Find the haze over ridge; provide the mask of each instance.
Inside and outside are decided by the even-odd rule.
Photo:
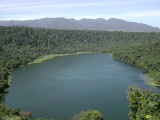
[[[68,19],[61,17],[57,17],[59,18],[46,18],[31,20],[26,20],[22,21],[18,20],[0,21],[0,26],[17,26],[15,25],[21,26],[38,27],[55,29],[59,29],[80,30],[102,30],[115,31],[119,31],[136,32],[160,32],[160,28],[156,27],[154,27],[141,23],[129,22],[124,20],[112,18],[107,20],[102,18],[94,19],[88,19],[84,18],[80,20],[76,20],[72,18],[73,19]]]

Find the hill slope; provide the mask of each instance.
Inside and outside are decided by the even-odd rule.
[[[118,19],[112,18],[108,20],[102,19],[103,18],[95,19],[85,19],[77,20],[73,19],[59,18],[44,18],[40,19],[33,20],[19,21],[12,21],[14,20],[8,21],[0,21],[0,26],[17,26],[15,25],[21,26],[38,27],[46,28],[63,29],[70,29],[87,30],[103,30],[116,31],[120,31],[137,32],[160,32],[160,28],[154,27],[144,24],[140,23],[130,22]]]

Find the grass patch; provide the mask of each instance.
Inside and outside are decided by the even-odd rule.
[[[11,72],[9,72],[8,79],[7,78],[8,84],[10,87],[11,85],[11,81],[12,77]],[[8,92],[9,88],[7,88],[6,87],[5,92]]]
[[[149,72],[143,75],[142,77],[147,85],[156,86],[160,86],[160,85],[155,83],[153,79],[156,77],[157,73],[158,72],[149,71]]]
[[[93,52],[77,52],[79,53],[66,54],[53,54],[47,55],[40,57],[32,62],[28,63],[29,64],[40,63],[46,60],[50,59],[61,56],[75,55],[80,54],[91,53]]]
[[[11,85],[11,81],[12,77],[11,72],[8,76],[8,85]]]
[[[113,54],[111,53],[109,53],[107,54],[113,58]]]

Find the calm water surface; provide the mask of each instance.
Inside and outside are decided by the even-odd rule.
[[[89,54],[72,55],[54,58],[43,62],[38,64],[33,64],[29,65],[16,69],[12,71],[12,79],[11,86],[8,93],[5,97],[5,103],[10,107],[18,107],[25,111],[29,111],[32,113],[33,119],[40,117],[47,117],[45,118],[53,117],[57,120],[68,120],[76,113],[78,113],[83,110],[94,109],[98,109],[102,113],[104,120],[129,120],[128,115],[128,103],[126,99],[126,91],[129,85],[135,84],[141,88],[150,88],[150,86],[145,85],[143,80],[141,77],[145,70],[113,59],[106,54],[100,53],[87,53]]]

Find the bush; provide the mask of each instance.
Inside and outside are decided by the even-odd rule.
[[[81,111],[80,114],[77,114],[73,116],[71,120],[103,120],[102,115],[98,110],[89,110],[87,111]]]

